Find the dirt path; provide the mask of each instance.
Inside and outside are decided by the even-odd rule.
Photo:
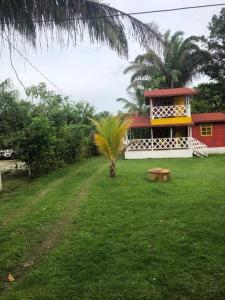
[[[27,204],[22,208],[15,212],[14,208],[10,213],[8,210],[6,218],[5,216],[3,220],[4,224],[9,224],[22,217],[32,210],[35,205],[43,199],[49,193],[53,190],[60,187],[60,185],[64,183],[68,178],[69,174],[65,174],[67,175],[63,175],[61,178],[53,180],[50,184],[49,182],[45,188],[43,188],[41,192],[39,190],[35,193],[27,198],[26,200]],[[86,164],[81,167],[88,167],[91,163],[92,162],[87,162]],[[79,167],[75,172],[79,173]]]
[[[23,263],[15,269],[13,274],[17,282],[20,280],[39,262],[53,249],[70,233],[74,225],[74,219],[79,210],[79,206],[81,202],[85,200],[90,192],[90,188],[92,184],[94,179],[105,169],[106,165],[104,164],[93,174],[80,183],[80,189],[78,193],[74,198],[75,201],[71,201],[65,210],[63,215],[54,225],[48,233],[44,238],[41,243],[36,246],[35,248],[31,249]],[[1,290],[1,295],[12,286],[10,282],[6,282],[5,286]],[[56,182],[51,187],[58,183]]]

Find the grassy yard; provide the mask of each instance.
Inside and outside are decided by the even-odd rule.
[[[0,197],[0,299],[35,299],[39,300],[58,299],[102,299],[106,300],[119,299],[225,299],[225,155],[206,158],[127,161],[121,160],[117,166],[118,176],[114,179],[108,178],[108,163],[101,158],[95,158],[69,166],[30,182],[22,178],[13,181],[14,190],[10,186],[10,182],[6,183],[7,190]],[[172,170],[172,179],[166,183],[152,183],[148,181],[146,171],[152,167],[164,167]],[[7,283],[7,277],[10,272],[15,278],[15,282]]]

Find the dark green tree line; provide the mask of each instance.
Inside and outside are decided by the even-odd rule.
[[[203,45],[207,51],[208,55],[202,68],[202,72],[208,76],[210,80],[210,82],[197,86],[199,93],[193,102],[194,108],[196,112],[203,112],[207,111],[212,112],[218,111],[225,112],[225,8],[223,8],[218,16],[214,15],[208,27],[209,31],[209,37],[203,37]]]
[[[0,85],[0,145],[1,148],[9,148],[17,150],[20,159],[26,163],[28,167],[30,175],[41,174],[64,163],[71,162],[95,154],[95,147],[92,141],[93,126],[90,122],[90,118],[97,117],[93,106],[85,102],[73,102],[66,98],[52,91],[47,90],[46,86],[43,82],[36,86],[32,86],[26,91],[29,98],[25,101],[19,99],[18,94],[10,85],[8,80]]]

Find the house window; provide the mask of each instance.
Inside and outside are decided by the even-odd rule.
[[[199,126],[201,127],[200,128],[201,136],[212,136],[212,124],[203,124]]]

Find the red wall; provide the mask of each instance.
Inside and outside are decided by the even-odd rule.
[[[212,123],[212,136],[201,136],[200,128],[200,124],[197,124],[192,127],[192,136],[198,140],[204,143],[209,147],[225,147],[225,123]]]

